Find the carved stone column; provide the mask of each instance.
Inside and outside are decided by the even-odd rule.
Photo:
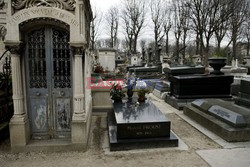
[[[74,107],[73,120],[81,119],[79,120],[85,119],[85,115],[84,100],[84,93],[83,72],[84,74],[82,60],[83,52],[83,48],[81,47],[71,47],[73,48],[74,60],[74,96],[73,94]]]
[[[12,151],[18,151],[26,146],[30,138],[30,134],[29,123],[26,112],[24,110],[24,100],[23,81],[21,63],[21,56],[19,52],[19,46],[20,42],[13,42],[9,43],[5,42],[6,48],[10,50],[11,56],[11,60],[12,78],[13,98],[14,110],[14,114],[11,120],[9,125],[10,131],[10,139]]]
[[[74,60],[74,65],[73,63],[74,71],[74,80],[73,78],[74,92],[73,98],[74,108],[72,121],[72,125],[71,138],[72,144],[79,148],[85,149],[87,148],[88,138],[88,125],[86,117],[85,105],[84,90],[84,67],[82,63],[84,49],[83,45],[77,44],[72,46],[71,47],[73,52]]]
[[[21,63],[19,51],[19,45],[15,45],[10,47],[9,48],[11,55],[11,61],[12,75],[12,79],[13,97],[14,110],[14,114],[13,118],[24,118],[26,114],[25,115],[24,108],[24,101],[23,86],[21,69]]]

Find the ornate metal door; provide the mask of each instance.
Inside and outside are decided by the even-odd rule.
[[[69,33],[63,30],[50,27],[45,27],[33,30],[28,33],[26,37],[26,51],[25,55],[26,67],[26,73],[27,79],[26,83],[27,87],[27,102],[29,118],[31,122],[32,138],[37,139],[64,138],[69,138],[71,130],[72,107],[72,82],[71,53],[69,45]]]

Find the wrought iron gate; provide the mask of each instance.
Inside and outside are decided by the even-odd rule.
[[[49,27],[44,27],[42,28],[33,30],[28,33],[26,37],[26,49],[25,53],[26,69],[26,76],[28,112],[30,121],[31,121],[32,137],[34,139],[66,138],[70,138],[72,111],[72,80],[71,53],[69,45],[69,32],[60,29]]]

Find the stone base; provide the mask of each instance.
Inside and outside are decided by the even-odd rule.
[[[90,115],[85,119],[74,119],[74,117],[73,116],[72,124],[71,141],[73,146],[75,145],[77,149],[77,146],[81,147],[82,151],[86,151],[87,149],[88,144],[89,140],[89,136],[91,121],[91,115]]]
[[[184,114],[191,118],[206,128],[219,136],[225,140],[229,142],[236,142],[249,141],[250,139],[250,129],[249,127],[241,128],[235,128],[220,120],[215,117],[205,113],[206,112],[201,111],[198,109],[190,105],[188,105],[184,107]]]
[[[29,122],[27,118],[25,117],[13,117],[10,122],[9,124],[10,132],[10,138],[11,148],[13,152],[17,147],[25,147],[29,141],[30,139],[30,131]]]
[[[188,105],[190,103],[195,100],[195,97],[194,99],[178,99],[173,96],[171,96],[168,94],[167,96],[166,94],[165,101],[165,102],[172,106],[173,107],[179,110],[183,110],[184,106]],[[231,101],[234,99],[231,97],[227,97],[229,98],[219,98],[227,101]],[[196,99],[199,99],[201,99],[201,97],[199,98],[197,97]],[[215,96],[214,98],[216,98]]]
[[[15,149],[12,149],[12,153],[27,152],[42,152],[40,151],[47,152],[53,152],[72,151],[85,151],[86,149],[86,145],[84,144],[71,144],[73,143],[69,140],[62,140],[57,139],[53,140],[30,140],[28,144],[25,146],[16,146]]]
[[[165,100],[165,102],[172,106],[173,107],[179,110],[183,110],[183,107],[187,105],[189,103],[193,101],[195,99],[178,99],[172,96],[171,97],[168,93],[168,95],[166,95]]]
[[[153,92],[154,95],[160,99],[161,99],[161,96],[162,92],[156,89],[154,89]]]
[[[250,108],[250,99],[240,98],[236,98],[235,101],[236,104],[242,106],[249,108]]]

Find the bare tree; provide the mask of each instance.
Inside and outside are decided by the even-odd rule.
[[[166,53],[168,56],[169,54],[169,34],[173,24],[172,21],[172,7],[171,3],[170,5],[167,3],[165,3],[165,12],[164,10],[165,16],[164,25],[163,25],[165,37]]]
[[[185,0],[173,0],[174,22],[173,29],[175,35],[176,41],[176,50],[175,55],[176,61],[179,61],[179,55],[182,51],[183,55],[183,60],[185,60],[186,45],[187,33],[189,25],[189,8]],[[181,43],[181,38],[183,41],[182,46]]]
[[[224,38],[225,37],[228,30],[229,24],[229,20],[232,15],[232,13],[230,9],[231,3],[235,0],[222,0],[220,1],[219,2],[218,11],[215,17],[216,17],[215,30],[215,37],[217,41],[217,50],[221,50],[221,43]]]
[[[189,0],[187,4],[189,6],[190,16],[191,19],[194,27],[193,28],[197,35],[196,38],[197,42],[200,46],[199,48],[200,54],[203,58],[205,52],[204,62],[204,66],[208,66],[208,59],[209,55],[210,41],[216,29],[217,21],[217,17],[219,9],[220,0],[202,0],[204,1],[198,0]]]
[[[242,29],[243,22],[245,21],[246,17],[246,13],[249,9],[248,1],[246,0],[241,0],[239,1],[233,1],[231,4],[230,10],[232,11],[232,15],[230,18],[230,24],[229,31],[232,44],[232,56],[235,60],[236,59],[238,58],[237,51],[237,43],[239,39]]]
[[[137,42],[140,34],[145,25],[146,9],[145,1],[137,0],[123,0],[123,8],[121,16],[122,17],[125,33],[127,43],[128,41],[129,50],[133,52],[137,52]]]
[[[203,43],[202,45],[204,26],[204,15],[202,11],[203,3],[201,0],[188,0],[187,3],[188,8],[189,6],[190,16],[191,21],[192,19],[191,27],[196,34],[196,54],[200,54],[202,58],[203,56]]]
[[[110,36],[110,46],[108,47],[115,48],[117,49],[117,37],[118,33],[119,17],[119,11],[117,7],[111,7],[108,11],[105,17],[106,22],[108,31],[108,35]]]
[[[150,3],[151,21],[152,19],[154,30],[154,43],[155,53],[158,53],[159,47],[160,42],[161,44],[163,37],[164,39],[165,34],[164,33],[164,28],[165,14],[165,0],[151,0]]]
[[[96,42],[100,34],[100,27],[102,20],[102,16],[104,15],[100,12],[98,12],[96,8],[95,8],[93,12],[93,18],[90,25],[91,30],[90,35],[90,41],[91,49],[94,50],[96,49]]]

